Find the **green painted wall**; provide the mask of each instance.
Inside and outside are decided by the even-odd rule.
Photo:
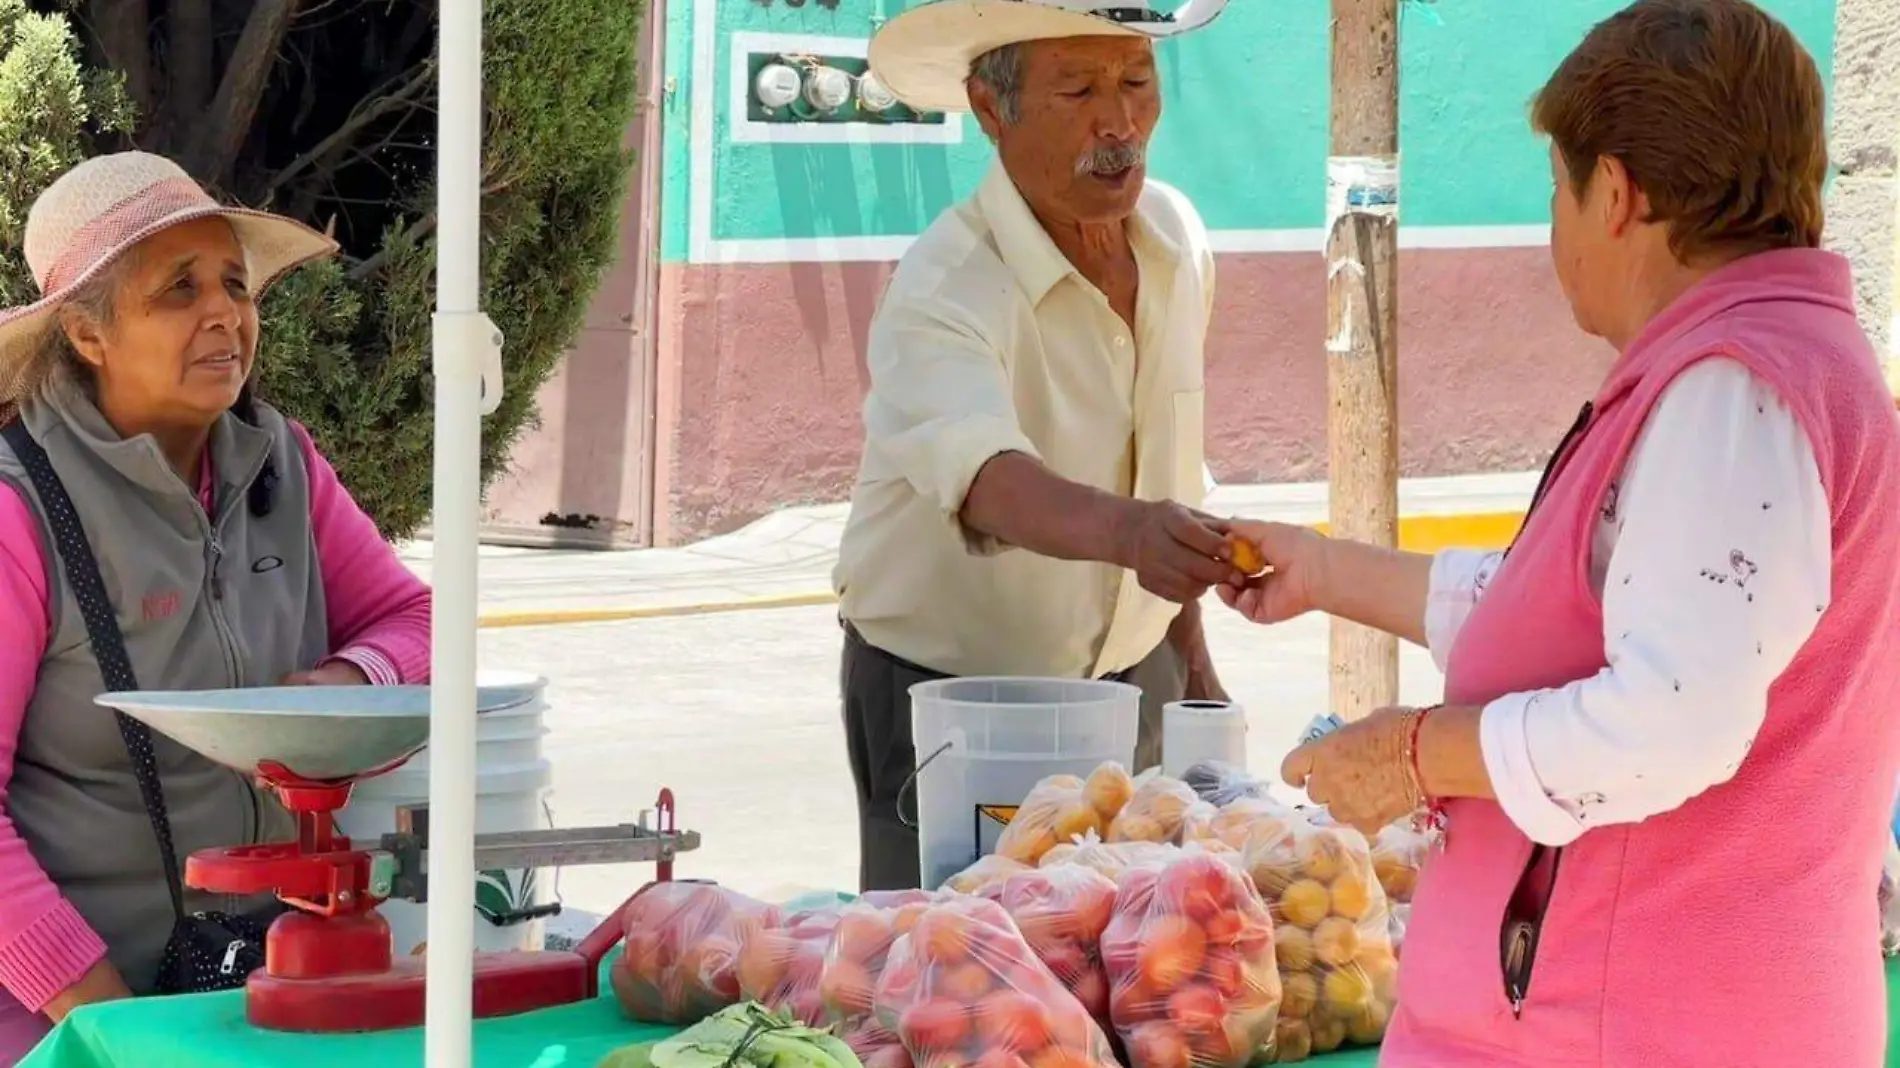
[[[685,260],[689,250],[690,184],[695,181],[692,118],[696,3],[714,7],[712,233],[714,240],[911,235],[972,188],[991,158],[987,144],[970,124],[960,145],[829,145],[733,143],[727,138],[732,33],[737,31],[867,37],[879,18],[907,7],[901,0],[838,0],[833,10],[814,0],[669,0],[663,258]],[[1161,47],[1166,110],[1151,153],[1151,173],[1188,193],[1213,229],[1246,230],[1320,227],[1328,111],[1328,0],[1237,0],[1209,30]],[[1402,33],[1404,216],[1408,224],[1439,226],[1535,224],[1546,221],[1550,183],[1542,149],[1525,126],[1527,99],[1590,24],[1622,6],[1621,0],[1437,0],[1429,12],[1408,8]],[[1763,0],[1814,52],[1831,84],[1834,0]]]

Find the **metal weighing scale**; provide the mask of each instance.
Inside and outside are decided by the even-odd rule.
[[[268,927],[264,964],[246,983],[247,1019],[259,1029],[312,1033],[369,1032],[422,1026],[425,1017],[424,956],[395,956],[390,928],[376,908],[383,900],[427,901],[428,805],[399,808],[397,829],[370,847],[337,833],[334,815],[348,804],[354,783],[396,769],[425,747],[429,734],[430,694],[427,686],[344,686],[105,694],[97,703],[123,712],[219,764],[250,774],[273,791],[298,822],[297,841],[201,850],[185,859],[185,885],[208,892],[243,895],[272,892],[290,908]],[[656,864],[655,881],[670,881],[675,855],[699,848],[699,833],[679,830],[671,790],[661,789],[654,807],[631,825],[476,835],[476,870],[626,863]],[[618,908],[573,949],[475,953],[473,1007],[477,1019],[510,1015],[595,998],[601,961],[622,935]],[[479,687],[476,714],[518,707],[534,696],[526,687]]]

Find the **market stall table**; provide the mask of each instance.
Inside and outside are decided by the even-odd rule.
[[[419,1029],[364,1035],[307,1035],[261,1032],[246,1025],[242,993],[232,992],[104,1003],[78,1010],[21,1063],[19,1068],[337,1068],[340,1064],[403,1068],[423,1065],[423,1031]],[[630,1045],[658,1041],[680,1029],[627,1021],[610,993],[592,1001],[511,1017],[474,1021],[472,1068],[593,1068],[611,1052]],[[1318,1068],[1375,1068],[1377,1050],[1362,1049],[1313,1058],[1303,1063]],[[603,969],[602,990],[609,989]]]
[[[256,1031],[245,1023],[243,994],[236,992],[104,1003],[78,1010],[21,1063],[19,1068],[335,1068],[339,1065],[374,1065],[378,1068],[406,1068],[423,1064],[422,1029],[357,1036],[310,1036]],[[593,1001],[523,1015],[475,1021],[472,1068],[592,1068],[608,1054],[622,1047],[661,1040],[678,1029],[629,1022],[609,994]],[[1313,1057],[1302,1063],[1317,1068],[1376,1068],[1377,1050],[1360,1049]],[[1889,1023],[1900,1017],[1900,960],[1887,963]],[[1900,1068],[1900,1042],[1890,1040],[1887,1068]]]

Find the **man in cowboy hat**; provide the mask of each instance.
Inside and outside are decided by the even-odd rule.
[[[846,634],[841,676],[848,749],[859,798],[863,889],[915,887],[920,879],[918,838],[897,807],[915,765],[908,687],[943,676],[1004,675],[1127,679],[1145,691],[1138,765],[1157,762],[1160,705],[1187,696],[1223,698],[1202,638],[1198,598],[1233,575],[1221,526],[1194,510],[1204,497],[1202,352],[1213,288],[1213,261],[1203,223],[1180,193],[1145,179],[1146,148],[1162,108],[1152,42],[1207,24],[1226,0],[1195,0],[1171,15],[1108,0],[937,0],[893,17],[870,43],[870,66],[907,103],[922,110],[972,111],[999,159],[973,196],[942,215],[903,256],[871,326],[863,460],[834,578]]]

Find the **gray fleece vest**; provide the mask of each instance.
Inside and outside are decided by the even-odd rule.
[[[286,673],[310,668],[328,652],[326,610],[310,520],[309,483],[301,444],[279,414],[261,405],[255,428],[227,414],[213,427],[209,447],[217,492],[208,516],[195,490],[176,475],[150,436],[121,440],[75,382],[60,378],[23,405],[22,419],[46,452],[72,500],[95,555],[141,689],[186,690],[275,685]],[[16,456],[0,441],[0,476],[21,490],[40,516],[49,573],[51,638],[25,718],[6,798],[7,812],[50,878],[106,943],[111,961],[136,993],[150,992],[174,918],[159,851],[114,715],[93,701],[106,688],[37,495]],[[296,838],[294,819],[243,775],[155,734],[156,759],[180,862],[199,849]],[[279,476],[273,510],[261,519],[250,515],[246,493],[269,455]],[[186,891],[186,910],[248,911],[270,901]]]

